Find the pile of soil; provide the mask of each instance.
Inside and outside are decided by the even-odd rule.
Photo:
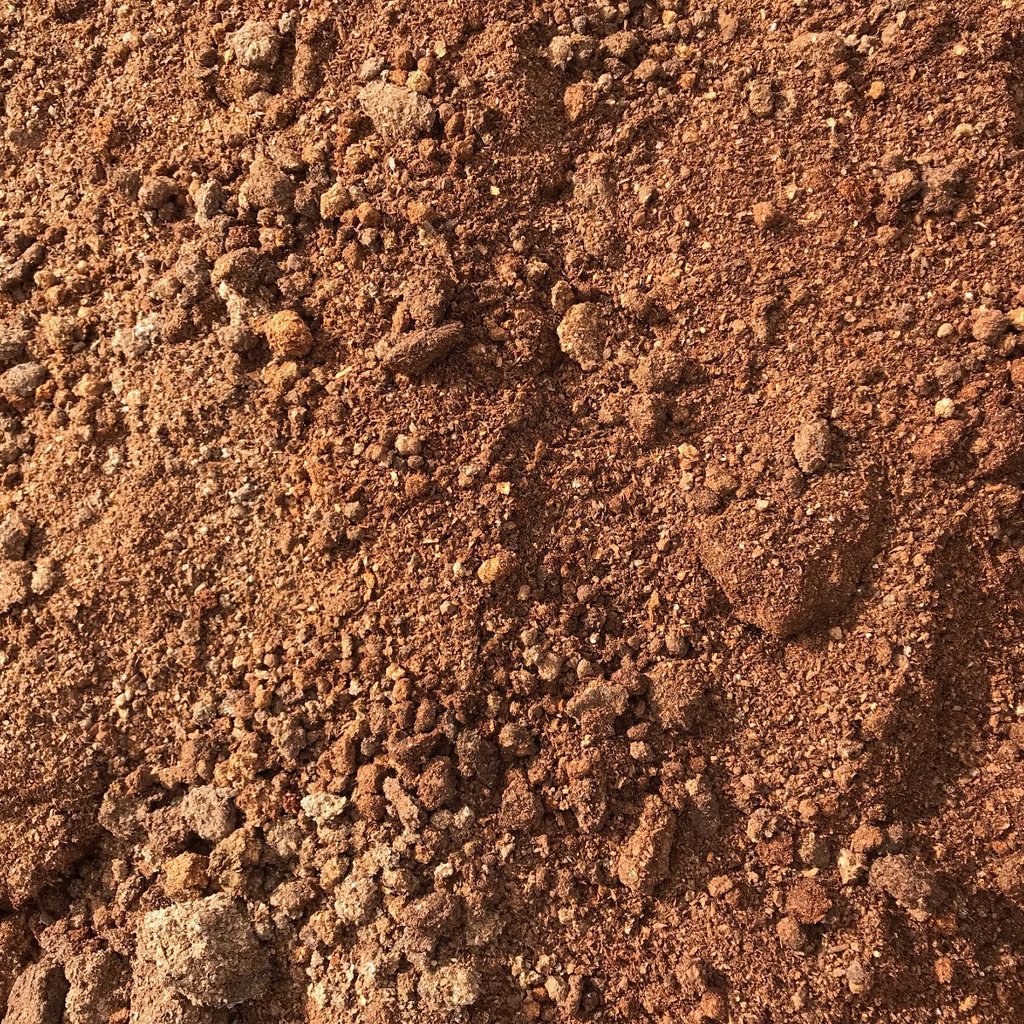
[[[219,0],[33,0],[3,4],[0,227],[0,1002],[12,1024],[209,1024],[581,1021],[1024,1022],[1024,270],[1024,26],[1015,4],[985,0],[648,2]]]

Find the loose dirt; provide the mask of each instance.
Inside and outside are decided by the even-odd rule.
[[[1013,2],[629,2],[608,5],[478,0],[328,4],[320,0],[29,0],[0,7],[0,707],[0,1002],[12,1024],[368,1024],[530,1022],[1024,1022],[1024,276],[1021,267],[1024,24]]]

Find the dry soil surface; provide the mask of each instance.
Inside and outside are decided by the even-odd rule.
[[[10,1024],[503,1024],[510,1021],[1019,1024],[1024,1013],[1024,20],[1014,0],[638,2],[219,0],[16,0],[0,9],[0,1000]]]

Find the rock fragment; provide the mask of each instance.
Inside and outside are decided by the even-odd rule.
[[[624,714],[628,703],[628,692],[619,684],[606,682],[602,679],[596,679],[588,684],[567,703],[566,708],[567,712],[579,721],[586,732],[601,733],[610,730],[616,718]]]
[[[326,220],[338,220],[352,205],[352,200],[347,188],[344,183],[339,181],[330,186],[326,191],[321,194],[319,202],[320,216]]]
[[[335,890],[334,910],[339,920],[348,925],[359,925],[368,923],[373,917],[379,903],[380,895],[380,888],[376,879],[368,873],[365,866],[358,863],[350,873]]]
[[[876,217],[881,224],[891,224],[906,214],[911,206],[920,196],[923,185],[915,169],[908,166],[888,174],[881,183],[882,202],[876,209]]]
[[[867,871],[867,863],[863,856],[847,848],[842,848],[837,856],[836,865],[842,884],[848,885],[860,882],[864,877]]]
[[[386,68],[386,63],[381,57],[374,56],[366,59],[361,65],[358,74],[359,83],[366,84],[380,77]]]
[[[451,322],[439,326],[417,330],[399,336],[388,345],[381,356],[381,366],[386,372],[416,376],[421,374],[448,355],[464,339],[464,328],[460,322]]]
[[[31,574],[29,582],[29,587],[33,595],[41,596],[50,593],[58,583],[59,573],[59,565],[53,558],[42,558],[36,562]]]
[[[866,965],[859,960],[854,960],[847,967],[845,973],[848,987],[853,994],[863,994],[871,988],[871,978],[870,965]]]
[[[210,279],[212,284],[222,296],[233,291],[250,298],[258,295],[262,286],[268,282],[272,272],[269,262],[259,250],[251,247],[245,247],[229,251],[218,258],[213,265]]]
[[[169,859],[162,865],[161,876],[161,886],[168,897],[176,902],[201,896],[209,883],[208,866],[208,858],[191,852],[185,852]]]
[[[378,132],[391,140],[413,140],[432,131],[436,120],[436,114],[430,102],[423,96],[409,89],[382,81],[372,81],[359,92],[358,101],[365,113],[369,116]]]
[[[811,474],[819,473],[827,467],[831,448],[831,432],[827,421],[819,418],[801,425],[796,431],[793,443],[793,454],[797,464],[804,473]]]

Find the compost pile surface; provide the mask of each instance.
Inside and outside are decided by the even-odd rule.
[[[538,3],[32,0],[3,6],[0,225],[0,1004],[15,1024],[210,1024],[579,1021],[1011,1022],[1024,1020],[1024,251],[1024,38],[1013,2]]]

